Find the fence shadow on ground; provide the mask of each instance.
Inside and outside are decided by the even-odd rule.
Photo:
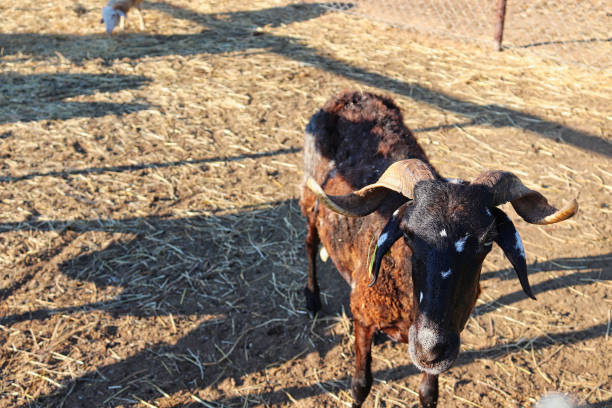
[[[122,316],[178,318],[182,316],[213,317],[185,335],[175,344],[157,343],[130,357],[68,382],[54,393],[27,404],[31,406],[64,404],[68,406],[98,406],[102,400],[105,406],[121,405],[135,393],[145,400],[159,396],[156,386],[171,394],[181,390],[204,387],[231,377],[239,384],[243,376],[262,369],[272,363],[285,361],[308,349],[324,356],[339,343],[339,336],[326,334],[324,327],[313,328],[319,339],[311,350],[311,323],[302,307],[302,292],[305,267],[302,242],[304,226],[295,200],[287,200],[233,214],[175,219],[152,217],[115,220],[103,219],[0,224],[1,232],[20,230],[55,231],[70,237],[61,241],[63,246],[76,236],[93,232],[127,236],[100,250],[62,259],[58,265],[59,271],[71,279],[93,283],[101,291],[110,286],[122,288],[121,294],[111,299],[67,307],[37,309],[30,312],[2,317],[0,324],[9,327],[23,321],[44,321],[56,315],[77,316],[98,310],[113,318],[102,329],[101,336],[113,343],[114,336],[121,332]],[[337,311],[348,305],[348,288],[337,273],[326,273],[323,269],[328,303],[325,309]],[[41,275],[31,271],[2,292],[2,299],[6,299],[34,278],[39,286],[48,284]],[[202,361],[203,366],[194,365],[192,356]],[[124,385],[126,393],[118,393],[115,387]],[[234,343],[239,346],[233,355],[234,348],[226,345]],[[61,256],[59,249],[50,256]],[[202,367],[206,368],[206,375],[202,376]],[[230,363],[223,355],[233,358]]]
[[[589,43],[604,42],[612,42],[612,37],[607,38],[593,38],[573,40],[556,40],[542,41],[521,45],[516,45],[510,46],[507,48],[530,48],[551,45],[577,44]]]
[[[138,89],[150,83],[151,79],[147,77],[138,75],[96,74],[40,74],[22,75],[11,73],[0,74],[0,105],[6,108],[0,108],[0,124],[16,122],[27,122],[43,120],[65,120],[77,117],[96,117],[108,115],[122,115],[150,108],[142,103],[74,102],[64,101],[68,98],[104,92],[116,92],[127,89]]]
[[[581,286],[590,284],[595,280],[607,281],[612,280],[612,268],[610,268],[610,262],[612,259],[612,252],[607,254],[591,256],[587,256],[583,258],[559,258],[543,262],[536,262],[528,266],[528,274],[531,275],[538,273],[550,271],[557,271],[563,268],[567,268],[571,269],[575,268],[579,270],[570,274],[547,280],[531,286],[533,293],[537,296],[548,291],[569,287]],[[477,306],[471,315],[475,316],[480,316],[498,308],[504,305],[508,305],[526,299],[525,293],[518,287],[517,291],[502,296],[497,299],[491,301]],[[515,272],[511,269],[502,269],[504,270],[493,271],[485,273],[481,276],[481,280],[486,280],[497,278],[504,280],[515,280],[518,286],[519,285]],[[581,271],[584,269],[589,269],[586,271]]]
[[[91,51],[94,42],[117,42],[115,47],[99,47],[104,51],[102,55],[95,54],[95,58],[103,58],[109,66],[118,60],[156,56],[238,52],[263,49],[361,83],[401,95],[465,117],[467,121],[456,126],[488,125],[494,127],[512,127],[531,131],[543,137],[564,142],[608,157],[612,157],[612,144],[604,138],[526,113],[494,104],[479,104],[462,100],[447,93],[431,89],[419,84],[402,81],[322,55],[320,51],[302,44],[298,38],[261,33],[256,30],[267,25],[276,26],[314,19],[329,11],[318,4],[299,4],[259,10],[214,14],[204,14],[182,7],[176,7],[163,3],[153,3],[148,5],[176,18],[192,20],[203,26],[202,32],[194,34],[160,35],[133,33],[124,33],[110,39],[102,35],[85,36],[40,34],[0,34],[0,43],[5,44],[4,55],[23,53],[50,59],[57,51],[77,64],[93,57]],[[445,123],[428,128],[433,129],[455,126]]]
[[[49,308],[3,317],[0,324],[9,327],[19,322],[49,319],[56,314],[75,315],[100,310],[113,317],[112,326],[123,324],[121,316],[147,317],[154,316],[217,316],[203,322],[173,344],[160,342],[118,362],[102,366],[74,380],[66,382],[53,393],[40,397],[21,407],[49,406],[63,403],[67,406],[91,405],[119,406],[136,395],[144,400],[153,400],[160,397],[159,389],[170,395],[180,391],[195,392],[229,378],[240,386],[245,376],[260,372],[271,365],[316,351],[322,359],[340,343],[342,337],[325,331],[330,322],[314,325],[314,337],[310,331],[311,321],[304,312],[301,289],[305,280],[305,260],[302,241],[304,224],[295,200],[287,200],[233,214],[175,219],[159,217],[11,223],[0,224],[1,232],[18,230],[55,231],[71,236],[97,231],[102,233],[123,234],[130,238],[119,240],[98,251],[84,253],[64,260],[59,265],[59,271],[71,279],[93,283],[101,290],[110,285],[122,287],[122,293],[113,299],[71,307]],[[308,386],[290,385],[280,390],[258,392],[239,397],[224,397],[209,403],[230,406],[238,405],[249,395],[273,404],[286,401],[288,392],[296,401],[323,393],[319,382]],[[344,308],[348,310],[348,287],[330,265],[322,268],[321,285],[329,302],[324,308],[324,315],[334,315]],[[604,335],[607,325],[599,324],[585,329],[539,336],[530,340],[535,350],[548,347],[555,342],[570,344]],[[482,358],[498,358],[519,350],[514,340],[497,346],[462,353],[456,365],[466,365]],[[412,365],[400,365],[375,372],[375,378],[392,381],[418,373]],[[478,308],[483,314],[523,297],[521,291]],[[537,293],[565,286],[576,279],[570,275],[567,282],[548,281],[534,287]],[[348,386],[351,377],[348,372],[343,378],[322,379],[329,387]],[[580,264],[595,268],[603,265],[607,256],[580,259]],[[113,337],[122,327],[115,327],[104,332],[113,346]],[[552,270],[552,263],[537,264],[538,270]],[[311,363],[302,357],[297,357],[296,364],[307,366]],[[574,263],[573,258],[563,258],[552,262]]]
[[[10,183],[33,179],[39,177],[63,177],[77,175],[102,174],[105,173],[119,173],[149,169],[165,168],[190,165],[198,165],[217,162],[230,162],[239,161],[245,159],[255,159],[299,152],[302,149],[294,147],[265,152],[252,153],[248,153],[227,157],[214,157],[198,159],[183,160],[167,162],[155,162],[115,166],[99,167],[91,167],[79,169],[69,169],[45,172],[35,172],[20,176],[0,176],[0,183]]]

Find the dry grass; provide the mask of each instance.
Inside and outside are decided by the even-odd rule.
[[[446,176],[470,178],[487,168],[510,169],[556,204],[578,195],[581,207],[578,217],[558,225],[541,227],[524,224],[507,208],[524,238],[537,302],[527,300],[498,249],[486,260],[482,297],[462,336],[463,352],[456,366],[441,377],[441,406],[528,407],[547,390],[569,392],[599,408],[610,405],[610,326],[612,133],[610,103],[612,73],[565,66],[534,57],[488,53],[465,44],[439,43],[356,17],[331,13],[312,4],[292,5],[284,1],[145,2],[146,31],[139,34],[129,22],[127,32],[110,38],[100,34],[98,2],[23,2],[17,7],[0,6],[0,69],[0,266],[4,272],[0,279],[0,407],[75,406],[235,407],[250,406],[340,406],[350,404],[348,389],[353,359],[347,288],[332,267],[323,267],[324,314],[312,322],[304,311],[301,289],[304,284],[303,223],[296,201],[301,179],[300,135],[309,117],[332,94],[348,87],[382,92],[396,99],[434,165]],[[374,348],[374,385],[367,407],[415,406],[418,377],[403,346],[386,342]]]
[[[591,69],[612,69],[612,44],[610,36],[610,3],[605,0],[572,0],[561,3],[554,3],[543,0],[514,0],[506,3],[505,24],[502,47],[504,51],[525,55],[538,54],[564,63],[583,64]],[[436,0],[387,0],[383,2],[368,0],[355,0],[351,2],[331,2],[328,7],[369,18],[445,40],[464,41],[490,49],[499,49],[493,35],[497,32],[498,1],[483,1],[457,0],[451,2]]]

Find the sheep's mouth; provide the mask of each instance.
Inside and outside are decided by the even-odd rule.
[[[428,373],[434,375],[438,375],[450,369],[453,365],[456,360],[456,356],[449,358],[447,357],[437,359],[432,362],[428,363],[418,362],[420,361],[411,354],[411,358],[415,366],[420,370]]]
[[[450,369],[456,360],[457,359],[453,359],[441,358],[429,363],[418,362],[413,359],[413,364],[422,371],[424,371],[430,374],[438,375],[447,370]]]

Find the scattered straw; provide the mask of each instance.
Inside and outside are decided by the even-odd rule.
[[[432,41],[420,35],[304,3],[271,0],[208,2],[177,0],[144,2],[145,32],[128,29],[111,37],[102,34],[99,3],[90,0],[45,2],[25,0],[16,8],[0,8],[0,267],[0,279],[1,407],[118,405],[181,406],[196,403],[206,407],[273,406],[296,403],[317,406],[350,404],[349,385],[354,363],[352,325],[348,309],[349,289],[331,263],[318,263],[323,312],[310,321],[303,304],[306,263],[304,249],[305,227],[298,203],[303,172],[303,132],[310,117],[333,94],[345,88],[372,91],[392,97],[402,109],[405,120],[441,175],[469,179],[488,169],[510,170],[556,205],[579,194],[580,212],[567,222],[540,228],[524,223],[509,204],[503,206],[524,238],[531,282],[539,301],[526,300],[506,259],[497,248],[488,256],[483,271],[481,300],[461,339],[464,349],[455,368],[440,377],[454,380],[455,372],[471,382],[461,386],[462,401],[442,392],[442,404],[504,405],[511,397],[521,405],[551,386],[544,376],[528,370],[534,363],[561,391],[603,399],[611,397],[601,384],[610,372],[604,359],[592,361],[593,350],[606,350],[612,318],[609,310],[611,210],[606,198],[612,187],[610,104],[611,73],[561,65],[536,57],[484,51],[465,44]],[[388,343],[374,348],[376,382],[368,403],[386,406],[415,403],[419,376],[413,375],[406,345]]]

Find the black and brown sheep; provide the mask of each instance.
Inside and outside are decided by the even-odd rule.
[[[570,218],[578,209],[575,199],[560,211],[549,205],[544,196],[524,186],[513,173],[495,170],[484,172],[471,182],[442,178],[429,163],[424,152],[404,123],[399,109],[390,99],[369,93],[345,92],[329,100],[307,125],[304,150],[305,176],[300,204],[307,221],[306,247],[309,261],[306,295],[307,308],[314,314],[321,308],[315,263],[319,242],[323,245],[339,272],[352,288],[350,302],[354,326],[355,348],[355,370],[352,381],[353,407],[361,407],[372,386],[371,361],[371,345],[374,332],[382,331],[395,340],[409,344],[409,353],[414,364],[424,372],[419,391],[422,407],[436,407],[438,396],[438,375],[451,367],[458,356],[462,331],[480,293],[479,279],[483,261],[496,241],[514,267],[523,289],[528,296],[533,297],[527,278],[525,253],[519,236],[512,222],[497,206],[509,201],[523,219],[530,223],[549,224]]]

